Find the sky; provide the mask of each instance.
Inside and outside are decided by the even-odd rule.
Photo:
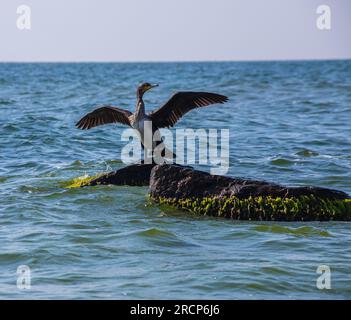
[[[333,59],[351,59],[351,0],[158,0],[0,0],[0,61],[144,61],[193,61],[256,60]],[[331,12],[331,30],[319,30],[316,23],[319,16],[316,11],[319,5],[329,5]],[[31,10],[31,30],[20,30],[17,26],[17,20],[20,15],[16,12],[19,5],[28,5]]]

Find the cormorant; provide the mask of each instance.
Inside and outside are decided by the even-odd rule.
[[[160,108],[150,113],[146,114],[143,99],[143,95],[149,90],[159,85],[157,84],[144,83],[137,88],[137,98],[136,109],[134,113],[114,106],[108,105],[100,107],[89,113],[79,120],[75,125],[80,129],[90,129],[102,125],[112,123],[120,123],[134,128],[140,135],[142,147],[144,148],[144,121],[152,121],[152,135],[161,128],[166,128],[173,127],[180,118],[188,112],[196,108],[204,107],[209,105],[218,103],[222,104],[228,101],[228,97],[216,93],[200,92],[180,92],[176,93]],[[161,142],[152,145],[152,150]],[[150,149],[147,145],[145,149]]]

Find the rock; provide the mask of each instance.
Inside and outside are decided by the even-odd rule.
[[[263,181],[233,178],[222,176],[211,175],[208,173],[196,170],[189,167],[185,167],[174,165],[158,165],[151,171],[150,186],[150,195],[152,196],[181,198],[218,196],[221,197],[228,197],[235,196],[240,199],[244,199],[250,197],[268,196],[275,197],[291,197],[308,196],[312,195],[316,197],[332,199],[344,199],[349,197],[346,193],[339,191],[330,189],[315,187],[286,187],[273,183]]]
[[[141,186],[149,186],[150,175],[151,171],[155,164],[134,164],[112,172],[104,174],[90,181],[86,184],[81,186],[111,185],[118,185]]]
[[[220,216],[235,219],[278,220],[351,220],[351,201],[346,193],[335,190],[317,187],[287,187],[263,181],[233,178],[222,176],[216,176],[187,167],[172,165],[157,165],[152,169],[150,179],[150,196],[154,201],[170,205],[205,215]]]
[[[104,185],[150,186],[150,198],[157,203],[169,205],[198,214],[234,219],[251,220],[307,221],[312,220],[324,221],[329,220],[351,220],[351,199],[346,193],[335,190],[317,187],[286,187],[278,184],[262,181],[227,177],[223,176],[216,176],[184,166],[173,165],[136,164],[98,176],[74,180],[70,187],[78,187]]]

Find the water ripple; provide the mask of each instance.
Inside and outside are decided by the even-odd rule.
[[[29,265],[32,272],[32,286],[30,298],[87,299],[91,298],[170,299],[184,298],[215,299],[335,299],[351,297],[349,264],[351,255],[349,224],[340,222],[289,224],[228,221],[196,216],[174,209],[160,207],[147,201],[147,188],[107,186],[67,189],[74,179],[121,168],[124,164],[119,159],[125,142],[121,141],[122,126],[110,125],[87,131],[76,130],[74,123],[96,105],[111,103],[130,110],[135,110],[135,85],[142,79],[161,83],[159,88],[145,95],[146,109],[150,111],[169,98],[172,92],[186,90],[207,90],[229,95],[230,102],[189,113],[177,124],[177,128],[230,128],[230,175],[259,179],[290,185],[315,185],[339,189],[351,194],[351,136],[349,115],[351,111],[351,61],[313,62],[182,63],[79,64],[0,64],[0,243],[0,298],[28,298],[28,294],[16,289],[16,270],[19,265]],[[317,267],[322,264],[330,265],[332,272],[333,290],[322,291],[316,288]]]

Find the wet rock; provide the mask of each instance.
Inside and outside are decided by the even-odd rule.
[[[232,219],[251,220],[303,221],[351,220],[351,200],[346,193],[335,190],[317,187],[287,187],[263,181],[233,178],[221,176],[214,176],[207,173],[190,168],[173,165],[154,166],[151,172],[150,181],[150,197],[157,203],[169,205],[201,215],[223,217]]]
[[[136,164],[87,180],[85,183],[79,183],[79,187],[85,186],[110,185],[150,186],[150,197],[154,202],[168,205],[201,215],[246,220],[306,221],[351,220],[351,199],[345,192],[324,188],[308,186],[304,187],[288,187],[273,183],[263,181],[212,175],[189,167],[173,165]]]
[[[133,164],[135,165],[130,165],[118,170],[104,174],[92,180],[84,186],[109,185],[118,185],[141,186],[149,186],[150,175],[151,171],[155,164]]]
[[[240,199],[244,199],[250,197],[263,197],[267,196],[274,197],[288,197],[313,196],[325,199],[343,199],[348,198],[347,194],[343,192],[335,190],[311,186],[303,187],[286,187],[278,184],[262,181],[211,175],[208,173],[196,170],[189,167],[185,167],[174,165],[159,165],[152,169],[150,180],[150,196],[179,198],[210,197],[216,196],[223,197],[230,197],[234,196]]]

